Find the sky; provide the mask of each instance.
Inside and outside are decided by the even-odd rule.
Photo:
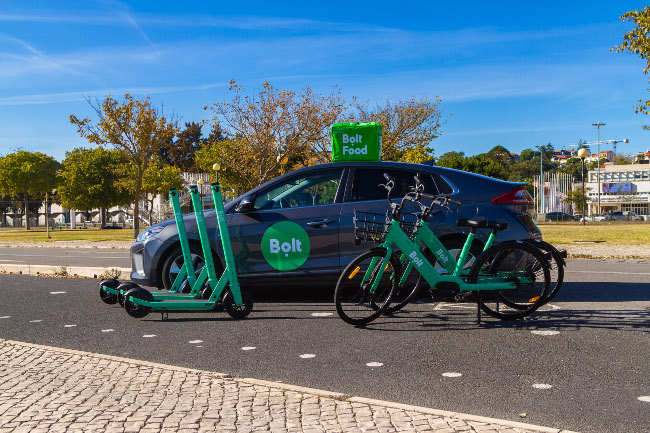
[[[650,119],[633,111],[638,99],[647,98],[648,77],[643,74],[645,62],[634,55],[610,51],[633,26],[618,19],[625,12],[647,6],[639,1],[431,1],[319,2],[263,1],[210,2],[85,0],[18,1],[0,0],[0,156],[20,149],[43,152],[62,161],[66,152],[78,147],[92,147],[68,120],[70,115],[95,118],[86,98],[120,97],[127,92],[139,97],[149,95],[153,103],[184,122],[199,121],[212,117],[202,107],[230,99],[228,84],[232,78],[249,91],[259,91],[266,80],[277,88],[301,91],[306,85],[325,95],[338,85],[346,99],[356,97],[372,104],[414,97],[440,98],[444,121],[440,137],[430,143],[436,156],[452,150],[474,155],[500,145],[516,153],[551,142],[556,149],[569,149],[580,140],[597,141],[597,130],[591,124],[602,122],[600,141],[629,139],[629,144],[618,143],[619,154],[650,150],[650,133],[641,129]]]

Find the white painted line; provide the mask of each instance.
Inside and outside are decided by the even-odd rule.
[[[194,346],[198,348],[202,348],[205,346],[199,345]]]
[[[453,378],[457,377],[461,377],[462,375],[462,373],[454,372],[446,372],[441,374],[443,375],[441,376],[446,377]]]
[[[380,367],[384,365],[383,363],[377,362],[369,362],[371,363],[367,363],[366,366],[371,367]]]
[[[324,317],[333,316],[333,313],[312,313],[311,316],[316,317]]]
[[[557,335],[561,332],[554,330],[534,330],[530,333],[537,335],[550,336]]]
[[[299,356],[301,357],[299,358],[306,359],[314,358],[317,356],[314,354],[304,354]]]
[[[51,292],[49,293],[54,295],[57,294],[64,294],[67,292],[65,291],[52,291],[54,292]]]
[[[7,319],[11,317],[12,316],[0,316],[0,319]]]
[[[74,324],[70,324],[68,325],[64,325],[65,329],[66,328],[76,327],[78,325]]]
[[[638,397],[638,400],[643,402],[647,402],[650,403],[650,396],[640,396],[642,397]]]
[[[38,323],[43,321],[40,319],[36,319],[38,320],[33,320],[29,322],[31,323]]]
[[[538,389],[543,389],[541,390],[550,389],[552,388],[552,385],[548,384],[543,384],[539,383],[537,384],[533,384],[533,388]]]
[[[190,343],[188,344],[198,344],[204,342],[201,340],[193,340],[188,342]]]
[[[566,271],[564,272],[571,273],[576,273],[597,274],[606,274],[627,275],[650,275],[650,273],[641,273],[627,272],[613,271],[609,272],[603,271]]]
[[[146,334],[148,335],[143,335],[143,338],[152,338],[157,336],[154,334]]]
[[[255,347],[242,347],[241,350],[247,351],[254,350],[257,348]]]
[[[101,332],[106,333],[110,332],[114,332],[114,329],[104,329],[102,330],[101,331]]]

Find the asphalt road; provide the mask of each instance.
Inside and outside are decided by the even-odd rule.
[[[510,323],[487,318],[483,327],[475,326],[475,306],[437,301],[412,305],[407,311],[375,321],[366,328],[352,328],[337,317],[328,292],[275,291],[254,293],[255,309],[247,319],[235,322],[224,313],[173,314],[164,322],[157,313],[140,320],[129,317],[121,308],[101,303],[95,280],[46,278],[0,275],[0,338],[108,354],[336,391],[348,394],[585,432],[650,432],[650,401],[650,374],[650,265],[646,262],[590,261],[570,261],[565,285],[553,304],[536,314],[532,320]]]
[[[121,249],[79,248],[31,248],[25,247],[15,248],[0,248],[0,264],[13,264],[20,265],[24,264],[35,265],[68,266],[131,268],[130,254],[129,250]]]

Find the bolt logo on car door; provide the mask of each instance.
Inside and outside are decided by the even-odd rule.
[[[267,262],[274,268],[281,271],[290,271],[298,268],[305,262],[309,255],[310,251],[310,243],[308,235],[302,227],[295,223],[288,221],[282,221],[274,224],[265,231],[262,240],[262,253]]]

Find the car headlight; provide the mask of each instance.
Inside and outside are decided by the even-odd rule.
[[[142,232],[137,236],[137,241],[143,242],[156,235],[161,232],[164,228],[165,227],[158,226],[156,227],[152,227],[148,228]]]

